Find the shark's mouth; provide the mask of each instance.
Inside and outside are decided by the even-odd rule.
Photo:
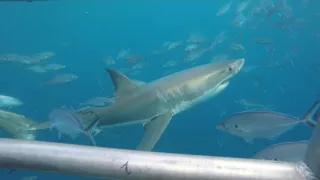
[[[221,82],[220,86],[228,86],[230,81],[226,81],[222,83]]]
[[[229,85],[229,81],[224,81],[226,82],[222,82],[219,86],[217,86],[215,91],[218,93],[222,91]]]
[[[200,96],[197,98],[187,101],[183,101],[174,108],[173,107],[172,113],[173,115],[185,110],[189,108],[194,105],[206,100],[218,94],[224,90],[229,85],[229,81],[225,81],[216,87],[211,89],[207,91],[201,96]]]

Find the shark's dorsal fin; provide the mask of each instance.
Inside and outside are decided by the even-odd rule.
[[[137,88],[138,86],[135,82],[131,80],[125,75],[115,70],[109,69],[105,69],[109,74],[112,81],[114,85],[114,91],[115,89],[114,96],[118,96],[124,93],[129,92]]]

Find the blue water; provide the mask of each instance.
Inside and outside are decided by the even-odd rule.
[[[275,105],[276,111],[286,113],[297,117],[302,116],[319,96],[320,83],[318,79],[320,72],[319,52],[320,40],[311,34],[320,33],[319,12],[320,1],[312,0],[304,8],[300,1],[288,0],[288,4],[293,8],[294,17],[303,18],[306,22],[293,26],[291,34],[284,28],[268,26],[279,19],[273,17],[259,25],[257,29],[252,29],[250,25],[241,27],[232,27],[231,22],[235,15],[232,10],[225,15],[217,17],[216,12],[224,4],[224,0],[208,1],[181,0],[171,1],[121,1],[83,0],[75,1],[62,0],[58,1],[34,2],[0,2],[0,54],[12,53],[29,55],[44,51],[51,51],[57,53],[50,61],[67,65],[61,72],[78,74],[79,79],[64,86],[52,86],[40,87],[40,83],[49,79],[58,72],[38,74],[27,70],[22,66],[10,64],[0,64],[0,94],[9,94],[22,100],[25,105],[12,109],[12,111],[38,121],[45,120],[52,109],[65,105],[74,106],[94,96],[110,96],[113,92],[113,87],[104,67],[117,69],[134,66],[121,61],[113,65],[103,65],[99,62],[109,56],[116,57],[120,50],[129,48],[138,55],[145,55],[158,48],[166,41],[186,40],[191,33],[198,32],[212,39],[221,31],[228,31],[227,40],[219,45],[215,49],[196,60],[196,64],[206,64],[216,53],[226,53],[233,57],[244,57],[247,65],[261,66],[249,74],[240,74],[233,78],[228,88],[218,96],[174,117],[164,134],[155,147],[154,151],[217,156],[242,157],[247,158],[268,145],[286,141],[307,140],[311,134],[311,129],[304,125],[299,126],[275,140],[257,140],[251,145],[241,139],[217,130],[214,125],[227,115],[244,110],[242,106],[233,102],[241,98],[255,99],[266,104]],[[174,71],[196,66],[184,61],[184,51],[180,48],[168,53],[153,56],[145,60],[145,66],[138,75],[127,75],[131,78],[148,82],[161,77],[165,71],[161,65],[170,60],[177,60],[178,64],[174,67]],[[98,146],[132,149],[136,147],[143,134],[142,127],[137,125],[118,128],[111,132],[104,132],[96,137]],[[26,171],[18,171],[12,174],[2,169],[0,179],[20,179],[21,177],[37,175],[39,179],[89,179],[84,177],[79,177],[49,173]],[[252,39],[260,37],[274,40],[275,55],[271,56],[264,50],[265,46],[256,44]],[[267,67],[264,63],[268,60],[275,62],[285,59],[285,53],[297,54],[292,59],[294,66],[289,62],[277,67]],[[38,139],[45,141],[57,141],[57,133],[44,130],[38,133]],[[235,42],[242,44],[246,49],[246,54],[232,53],[228,45]],[[75,140],[65,139],[65,143],[90,144],[84,135]],[[264,85],[266,92],[260,87],[255,86],[251,77],[257,77]],[[240,39],[232,33],[242,34]],[[219,117],[222,111],[226,111],[226,115]],[[286,90],[282,93],[280,87]]]

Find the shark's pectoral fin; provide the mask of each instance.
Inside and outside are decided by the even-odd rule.
[[[145,130],[144,135],[137,149],[138,150],[151,151],[154,146],[160,138],[163,133],[164,132],[172,117],[172,115],[171,113],[168,113],[161,115],[154,118],[149,122],[143,125]]]

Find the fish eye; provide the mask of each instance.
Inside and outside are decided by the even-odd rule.
[[[235,128],[238,128],[238,125],[234,125]]]
[[[229,67],[228,70],[230,72],[234,69],[231,67]]]
[[[272,159],[275,161],[278,161],[278,159],[276,158]]]

